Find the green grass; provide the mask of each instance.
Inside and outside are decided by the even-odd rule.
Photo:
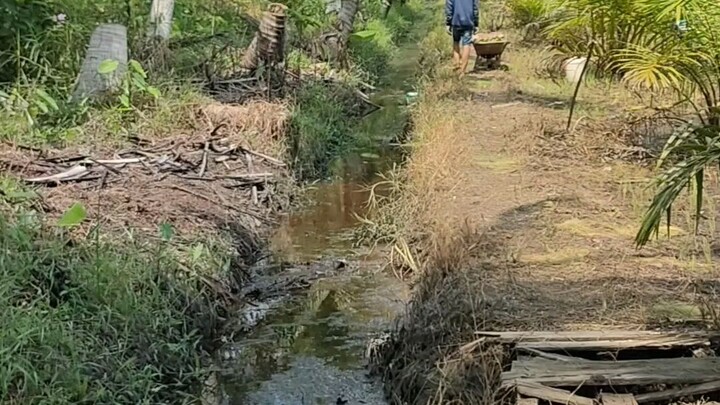
[[[365,39],[361,39],[351,38],[349,46],[351,55],[355,63],[355,69],[363,80],[373,83],[379,82],[382,75],[385,71],[393,54],[396,50],[396,45],[393,33],[384,20],[376,19],[372,19],[365,25],[365,30],[372,32],[372,37]]]
[[[370,18],[365,22],[357,22],[356,31],[372,32],[369,38],[350,38],[349,51],[353,63],[352,76],[347,83],[328,85],[320,83],[307,83],[298,90],[294,102],[294,109],[291,122],[290,142],[295,171],[303,179],[323,177],[332,174],[334,163],[350,154],[379,142],[380,133],[370,133],[362,126],[360,121],[364,106],[352,89],[354,79],[383,85],[382,78],[390,70],[390,63],[398,48],[398,44],[405,39],[410,32],[413,20],[420,18],[420,2],[412,1],[407,4],[394,6],[386,19]],[[291,53],[293,66],[302,66],[309,63],[299,55]],[[370,127],[390,131],[396,130],[397,125],[379,125]]]
[[[181,403],[184,396],[195,391],[203,375],[199,366],[203,345],[210,341],[216,311],[197,279],[179,277],[184,271],[172,257],[169,247],[163,244],[149,244],[130,239],[122,241],[105,241],[94,233],[86,240],[76,240],[41,222],[36,215],[27,212],[0,218],[0,243],[3,253],[0,262],[0,323],[0,402],[25,404],[104,403]]]
[[[290,139],[295,171],[301,179],[324,177],[330,174],[333,163],[351,151],[370,141],[369,139],[354,136],[353,128],[358,123],[358,118],[353,108],[357,101],[351,89],[340,85],[327,85],[320,83],[307,83],[298,91],[291,120]]]

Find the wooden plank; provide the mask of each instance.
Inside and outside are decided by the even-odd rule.
[[[663,349],[675,347],[688,347],[709,346],[714,335],[705,333],[667,333],[651,331],[609,331],[587,332],[476,332],[476,334],[505,343],[515,343],[518,348],[525,348],[544,351],[566,350],[589,351],[627,349]]]
[[[689,396],[700,395],[713,392],[720,391],[720,380],[679,388],[662,391],[643,394],[639,394],[635,398],[638,403],[643,403],[661,401],[666,401]]]
[[[630,349],[663,349],[675,347],[686,347],[709,346],[711,340],[715,335],[704,333],[671,333],[651,331],[629,331],[563,332],[494,332],[480,331],[475,334],[504,342],[517,344],[517,347],[538,350],[576,350],[580,351]]]
[[[520,380],[556,387],[597,386],[610,385],[617,386],[667,384],[697,384],[715,381],[720,373],[720,358],[672,358],[645,360],[563,362],[536,357],[529,360],[519,361],[514,361],[510,371],[502,373],[503,384],[511,385]]]
[[[521,347],[520,350],[527,353],[535,355],[535,356],[552,360],[568,362],[579,361],[590,361],[585,359],[577,357],[560,355],[558,354],[545,352],[531,348]],[[518,360],[521,360],[521,357],[518,357]]]
[[[601,403],[604,405],[638,405],[638,404],[635,398],[632,394],[616,394],[602,393],[600,396]]]
[[[576,341],[599,340],[623,340],[639,338],[644,338],[682,336],[698,337],[709,339],[717,334],[702,332],[672,332],[650,331],[633,331],[611,330],[605,330],[603,331],[531,331],[509,332],[479,331],[475,332],[476,335],[497,338],[510,341],[527,340],[563,340]]]
[[[539,403],[538,399],[534,398],[521,398],[519,397],[516,402],[517,405],[539,405]]]
[[[517,393],[522,395],[561,404],[574,405],[595,405],[595,401],[592,399],[575,395],[568,391],[549,387],[538,384],[521,381],[516,386]]]
[[[522,341],[517,343],[517,348],[527,348],[544,351],[552,351],[556,350],[571,351],[604,351],[638,349],[646,349],[659,350],[683,347],[688,347],[709,346],[711,341],[700,338],[684,338],[662,337],[660,338],[618,340],[578,341]]]

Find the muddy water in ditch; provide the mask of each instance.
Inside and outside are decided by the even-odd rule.
[[[273,241],[278,260],[294,262],[311,262],[327,258],[349,260],[351,270],[335,272],[334,276],[322,279],[301,295],[291,297],[274,306],[256,329],[228,344],[221,351],[219,379],[225,395],[225,402],[232,404],[349,404],[385,404],[382,387],[366,375],[364,353],[369,339],[387,329],[402,310],[409,295],[405,285],[381,270],[381,260],[353,249],[352,231],[359,223],[356,214],[362,215],[368,198],[367,185],[377,180],[377,174],[386,170],[396,162],[398,154],[389,144],[404,128],[403,104],[405,92],[411,91],[417,52],[414,47],[405,47],[394,60],[387,88],[373,99],[384,107],[365,118],[357,130],[359,136],[369,135],[378,142],[375,150],[359,152],[342,161],[335,180],[313,186],[307,194],[311,202],[306,208],[290,216]]]

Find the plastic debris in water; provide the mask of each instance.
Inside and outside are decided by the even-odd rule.
[[[405,97],[406,101],[406,104],[411,104],[415,102],[419,95],[419,93],[414,91],[412,92],[407,92]]]

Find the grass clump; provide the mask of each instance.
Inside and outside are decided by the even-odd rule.
[[[354,136],[353,128],[358,121],[362,108],[351,89],[341,85],[329,85],[311,82],[304,85],[297,93],[291,118],[289,135],[291,147],[291,153],[295,165],[294,170],[299,177],[304,179],[322,177],[330,174],[334,161],[371,140]]]
[[[372,19],[366,24],[365,29],[371,33],[369,38],[351,38],[350,43],[350,51],[355,63],[355,69],[359,71],[359,76],[371,83],[376,83],[380,81],[382,75],[385,71],[393,54],[397,48],[395,40],[396,33],[394,34],[388,26],[385,21],[378,19]]]
[[[197,367],[202,351],[211,340],[218,312],[197,279],[190,278],[172,256],[168,243],[144,244],[134,240],[104,241],[95,229],[87,240],[75,240],[60,230],[41,223],[34,214],[4,215],[0,221],[0,243],[4,252],[0,261],[0,300],[2,328],[0,332],[0,402],[21,404],[62,403],[188,403],[203,377],[203,372]]]

